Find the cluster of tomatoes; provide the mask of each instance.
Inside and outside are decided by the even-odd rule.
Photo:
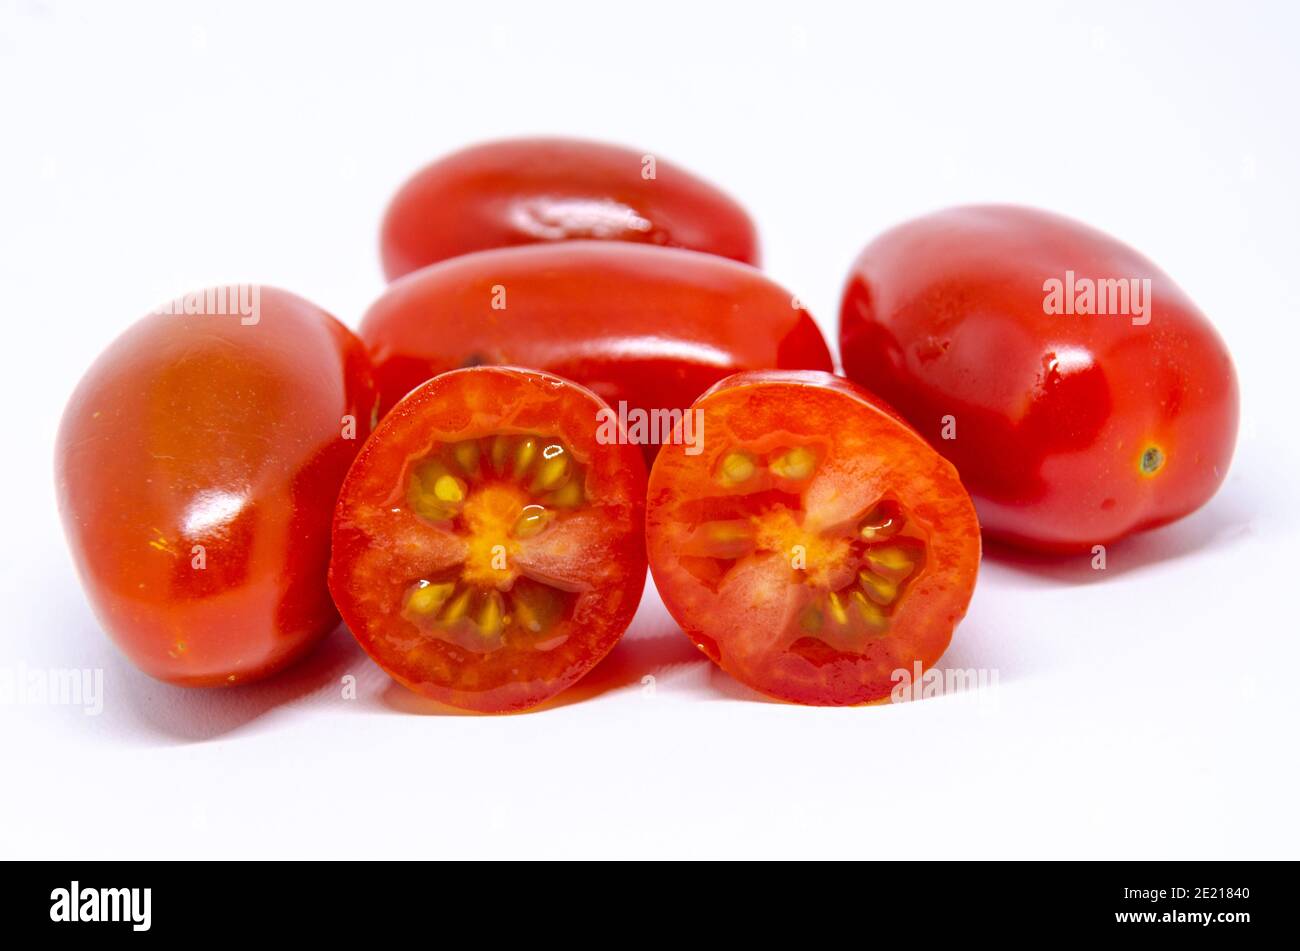
[[[648,563],[667,608],[701,651],[742,681],[777,699],[846,705],[887,698],[895,670],[936,663],[972,596],[984,534],[1041,551],[1080,551],[1183,516],[1206,502],[1224,478],[1234,446],[1238,411],[1235,375],[1223,344],[1194,304],[1149,261],[1106,235],[1049,213],[1010,207],[961,207],[900,225],[869,244],[851,268],[840,315],[841,378],[817,326],[795,297],[759,271],[756,229],[736,202],[681,169],[626,149],[568,140],[522,140],[472,147],[425,167],[396,194],[383,224],[382,255],[390,285],[353,333],[318,307],[275,288],[216,288],[184,297],[126,330],[87,372],[66,409],[56,449],[60,507],[79,570],[103,625],[134,662],[157,679],[197,686],[243,683],[284,669],[343,619],[373,660],[409,689],[468,710],[513,711],[537,705],[578,681],[616,644],[638,609]]]

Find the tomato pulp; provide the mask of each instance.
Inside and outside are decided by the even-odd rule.
[[[860,387],[827,373],[767,371],[736,374],[713,387],[692,408],[703,413],[704,451],[692,456],[681,444],[663,447],[653,466],[647,497],[647,549],[655,582],[669,611],[700,649],[736,678],[771,697],[808,704],[855,704],[889,697],[895,670],[934,665],[945,649],[972,593],[981,552],[975,511],[952,466],[905,423]]]
[[[496,364],[527,366],[549,371],[587,386],[618,410],[620,401],[640,412],[682,410],[715,381],[738,370],[761,368],[831,369],[831,358],[819,329],[790,293],[753,268],[710,255],[681,250],[591,241],[490,251],[451,259],[395,282],[366,314],[359,330],[375,361],[385,411],[415,386],[442,372],[467,365]]]
[[[959,207],[902,224],[869,244],[852,267],[841,309],[841,347],[845,373],[889,401],[956,465],[977,503],[983,528],[993,537],[1042,551],[1077,551],[1180,518],[1203,505],[1223,482],[1234,449],[1238,416],[1238,389],[1230,356],[1212,326],[1174,282],[1140,254],[1097,230],[1056,215],[1023,207]]]
[[[417,693],[466,709],[484,712],[520,711],[553,697],[585,675],[618,641],[637,609],[646,574],[643,534],[645,469],[636,447],[598,439],[597,414],[606,407],[591,391],[547,373],[512,368],[486,367],[449,372],[416,389],[380,423],[348,474],[336,509],[330,588],[346,622],[369,655],[394,678]]]
[[[325,312],[296,296],[274,288],[212,288],[180,299],[174,313],[152,313],[123,333],[86,372],[65,410],[56,443],[56,482],[63,523],[85,588],[104,628],[134,663],[155,678],[188,686],[222,685],[253,680],[284,667],[339,621],[326,587],[332,505],[352,459],[369,431],[377,400],[362,342]]]
[[[392,199],[382,226],[381,247],[385,273],[390,280],[440,260],[479,250],[578,239],[593,239],[687,248],[757,265],[759,261],[758,237],[749,216],[737,203],[716,188],[676,166],[632,149],[558,137],[491,142],[467,148],[438,160],[414,175]]]

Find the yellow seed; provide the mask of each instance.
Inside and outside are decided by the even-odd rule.
[[[854,591],[851,599],[859,615],[868,626],[876,630],[883,630],[888,624],[887,618],[880,607],[868,600],[861,591]]]
[[[417,614],[424,615],[430,615],[436,612],[453,592],[455,586],[452,582],[437,584],[421,582],[420,586],[415,589],[408,597],[406,604],[407,609]]]
[[[711,540],[721,542],[747,540],[753,537],[753,528],[748,522],[740,521],[720,521],[708,523],[708,533]]]
[[[726,455],[722,460],[719,471],[720,481],[725,485],[736,485],[748,481],[753,475],[755,471],[754,459],[745,452],[733,452]]]
[[[452,455],[460,467],[468,474],[474,474],[478,468],[480,453],[480,447],[477,440],[465,440],[454,445]]]
[[[891,604],[896,598],[898,593],[897,583],[865,570],[859,573],[859,582],[868,597],[877,603],[883,605]]]
[[[895,577],[905,577],[913,571],[915,563],[910,554],[903,549],[896,547],[886,547],[867,550],[866,559],[871,568],[875,571]]]
[[[500,594],[496,591],[490,591],[484,598],[483,603],[478,615],[477,624],[481,633],[486,637],[494,637],[499,634],[504,626],[504,603]]]
[[[548,447],[547,451],[553,448],[559,450],[555,454],[545,458],[541,464],[533,484],[533,491],[550,491],[558,488],[569,478],[570,468],[568,457],[560,447]]]
[[[795,480],[802,480],[808,478],[813,472],[816,462],[816,457],[812,450],[805,447],[796,447],[780,456],[771,462],[769,468],[776,475],[781,478]]]
[[[448,623],[454,622],[464,617],[468,611],[472,594],[472,589],[466,589],[449,603],[439,618],[440,621]]]
[[[466,487],[464,482],[449,474],[445,474],[438,478],[434,485],[434,495],[442,502],[456,504],[464,500]]]
[[[575,480],[570,481],[559,489],[547,496],[548,505],[564,508],[572,508],[582,503],[584,496],[581,480]]]
[[[520,443],[515,454],[514,474],[517,479],[527,473],[533,464],[538,453],[538,441],[533,437],[526,437]]]
[[[512,448],[511,437],[504,435],[497,435],[492,442],[490,450],[490,455],[493,467],[498,472],[503,472]]]
[[[844,625],[848,623],[848,615],[842,602],[838,594],[834,592],[830,592],[828,596],[828,601],[831,613],[837,624]]]
[[[801,612],[800,619],[800,625],[803,630],[807,632],[816,632],[820,630],[822,625],[822,612],[814,605],[810,605]]]
[[[544,506],[532,504],[524,507],[512,528],[512,534],[517,538],[525,539],[534,537],[540,533],[551,520],[552,514]]]
[[[525,589],[522,584],[518,584],[511,593],[511,605],[513,616],[520,626],[533,633],[539,633],[556,619],[559,609],[555,592],[549,588],[533,585]]]

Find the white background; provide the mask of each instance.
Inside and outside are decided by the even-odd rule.
[[[476,856],[1298,857],[1296,546],[1297,144],[1294,4],[788,4],[478,4],[76,3],[4,0],[0,23],[0,288],[3,292],[4,525],[0,667],[103,667],[106,705],[98,718],[60,706],[0,705],[0,857]],[[677,161],[724,186],[756,215],[770,275],[802,296],[833,340],[840,285],[858,248],[890,223],[952,203],[1001,199],[1043,206],[1084,219],[1135,245],[1173,275],[1216,322],[1233,352],[1243,387],[1243,429],[1232,472],[1213,503],[1180,524],[1113,547],[1105,573],[1081,561],[986,557],[974,602],[942,666],[996,669],[997,690],[886,707],[815,710],[763,702],[703,660],[649,595],[627,640],[562,702],[535,714],[498,718],[440,714],[386,679],[341,630],[300,668],[264,686],[199,693],[154,683],[125,663],[98,629],[76,580],[55,511],[50,460],[57,418],[78,377],[115,334],[162,299],[217,282],[269,282],[297,291],[352,324],[381,289],[376,230],[389,193],[417,166],[463,143],[522,132],[576,134],[626,143]],[[359,699],[340,700],[340,677],[358,677]]]

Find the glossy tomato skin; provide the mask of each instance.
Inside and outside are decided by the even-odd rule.
[[[898,684],[897,671],[931,667],[942,655],[971,598],[980,560],[980,534],[974,508],[953,467],[889,407],[854,383],[823,372],[753,371],[732,375],[704,393],[691,410],[702,415],[702,452],[685,445],[666,445],[655,460],[647,491],[647,550],[653,577],[667,608],[695,644],[726,671],[758,691],[780,700],[815,705],[850,705],[884,700]]]
[[[587,241],[482,252],[449,260],[394,282],[364,317],[359,331],[375,361],[385,411],[412,388],[441,372],[473,364],[510,364],[547,370],[587,386],[617,409],[620,400],[641,409],[684,409],[709,385],[737,370],[769,367],[831,369],[831,357],[819,329],[790,293],[753,268],[697,252],[605,242]]]
[[[153,313],[118,337],[83,376],[64,413],[56,444],[56,484],[62,519],[82,582],[105,631],[138,667],[157,679],[188,686],[216,686],[253,681],[285,667],[339,622],[326,586],[332,506],[348,466],[369,430],[377,396],[363,344],[327,313],[295,295],[269,287],[245,288],[243,300],[257,303],[244,317],[219,315],[219,305],[203,314]],[[188,297],[201,302],[209,291]]]
[[[736,202],[711,185],[680,168],[629,148],[556,137],[489,142],[464,149],[430,164],[405,183],[391,202],[382,225],[381,245],[385,274],[390,280],[446,258],[490,248],[591,239],[687,248],[759,265],[758,237],[749,216]]]
[[[615,646],[637,611],[646,575],[644,543],[645,468],[638,448],[598,427],[598,415],[609,408],[591,391],[549,373],[510,367],[480,367],[448,372],[418,387],[382,420],[354,463],[337,501],[329,585],[344,619],[363,648],[393,678],[424,697],[482,714],[516,712],[539,705],[576,683]],[[557,479],[548,477],[547,463],[563,467]],[[416,600],[443,590],[433,605]]]
[[[1150,261],[1104,233],[1055,214],[1021,207],[975,206],[950,209],[897,226],[866,246],[851,270],[841,310],[841,352],[846,374],[886,398],[956,465],[977,503],[983,528],[991,537],[1033,549],[1062,552],[1084,550],[1180,518],[1204,504],[1223,482],[1235,446],[1239,393],[1232,363],[1220,336],[1186,295]],[[1088,281],[1149,279],[1149,309],[1133,297],[1124,315],[1122,297],[1104,305],[1111,315],[1085,314]],[[1074,287],[1075,314],[1063,313],[1062,297],[1051,294]],[[944,438],[945,418],[955,423],[955,438]]]

